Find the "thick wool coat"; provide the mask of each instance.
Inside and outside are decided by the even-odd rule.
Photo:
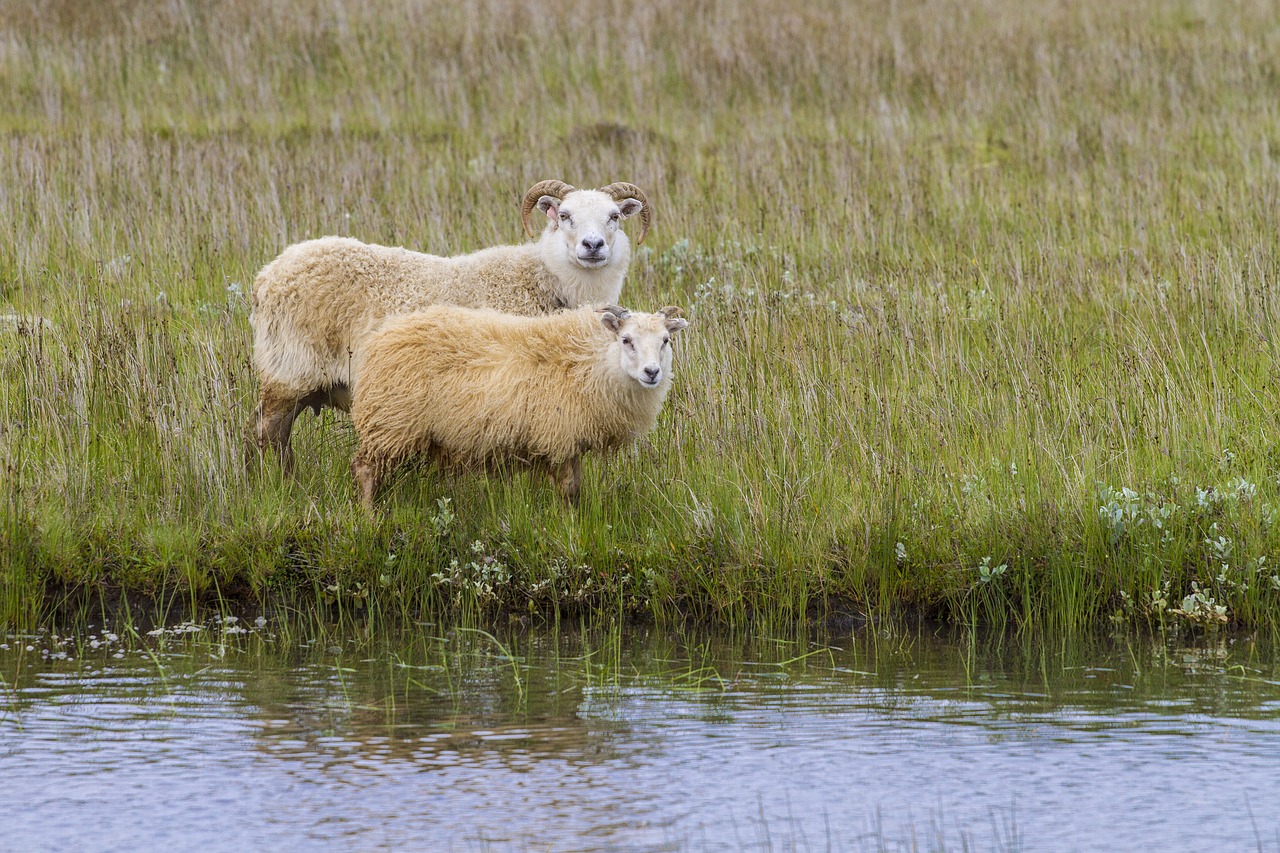
[[[360,441],[356,462],[384,471],[411,456],[424,455],[459,465],[484,465],[511,459],[554,466],[575,459],[586,450],[609,450],[634,441],[653,427],[671,385],[671,348],[663,348],[661,382],[646,388],[622,367],[620,335],[666,334],[667,318],[660,314],[630,314],[619,332],[609,330],[592,308],[569,311],[547,317],[523,318],[492,312],[442,306],[388,320],[369,340],[351,414]]]

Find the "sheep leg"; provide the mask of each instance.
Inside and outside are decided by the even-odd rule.
[[[580,460],[579,456],[574,456],[552,467],[551,473],[562,499],[569,504],[577,506],[580,488]]]
[[[371,458],[363,449],[358,449],[351,464],[351,470],[360,494],[361,502],[370,515],[374,515],[374,501],[381,484],[386,468],[379,460]]]
[[[263,390],[251,424],[251,440],[260,454],[269,446],[275,449],[280,459],[283,470],[288,475],[293,476],[293,456],[290,444],[291,430],[296,417],[308,405],[295,395]]]

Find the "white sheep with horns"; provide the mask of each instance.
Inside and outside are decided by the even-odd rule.
[[[259,272],[252,289],[253,362],[260,381],[260,398],[251,420],[249,442],[258,452],[273,446],[286,472],[292,472],[291,429],[303,409],[330,406],[349,412],[365,339],[388,316],[408,313],[439,304],[492,309],[512,314],[540,315],[564,308],[617,302],[630,258],[630,242],[619,226],[624,219],[640,215],[639,245],[650,230],[652,211],[644,193],[632,183],[618,182],[593,190],[579,190],[559,180],[544,180],[532,186],[524,195],[520,214],[527,234],[534,236],[531,214],[535,208],[547,217],[539,240],[522,244],[492,247],[461,256],[443,257],[331,236],[291,245]]]

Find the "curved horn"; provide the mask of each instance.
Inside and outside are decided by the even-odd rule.
[[[616,201],[620,201],[626,198],[634,198],[641,202],[642,206],[641,213],[641,229],[636,241],[637,246],[642,244],[651,226],[652,220],[651,206],[644,192],[636,185],[626,182],[615,182],[599,189],[609,195]]]
[[[528,189],[521,204],[521,219],[526,232],[531,237],[537,234],[530,224],[530,214],[536,205],[540,197],[547,195],[563,200],[564,196],[573,191],[574,187],[558,180],[544,180],[537,183]]]

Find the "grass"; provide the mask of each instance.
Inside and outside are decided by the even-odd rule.
[[[959,622],[1075,629],[1120,621],[1211,628],[1223,621],[1280,632],[1280,451],[1277,447],[1277,211],[1280,207],[1280,10],[1267,3],[949,3],[909,9],[892,3],[473,3],[442,9],[403,3],[69,3],[0,5],[0,381],[0,620],[31,625],[67,602],[141,596],[182,608],[213,600],[376,611],[388,614],[587,611],[763,624],[840,610],[884,614],[912,610]],[[655,230],[635,258],[622,299],[640,310],[680,303],[693,321],[677,352],[677,384],[658,428],[632,452],[586,464],[582,507],[567,511],[537,477],[448,478],[430,471],[401,475],[378,525],[363,519],[347,469],[354,440],[345,416],[304,417],[296,434],[301,482],[245,470],[241,443],[254,392],[245,296],[257,269],[290,242],[333,232],[445,254],[521,239],[516,202],[526,186],[549,176],[584,185],[631,179],[655,202]]]

